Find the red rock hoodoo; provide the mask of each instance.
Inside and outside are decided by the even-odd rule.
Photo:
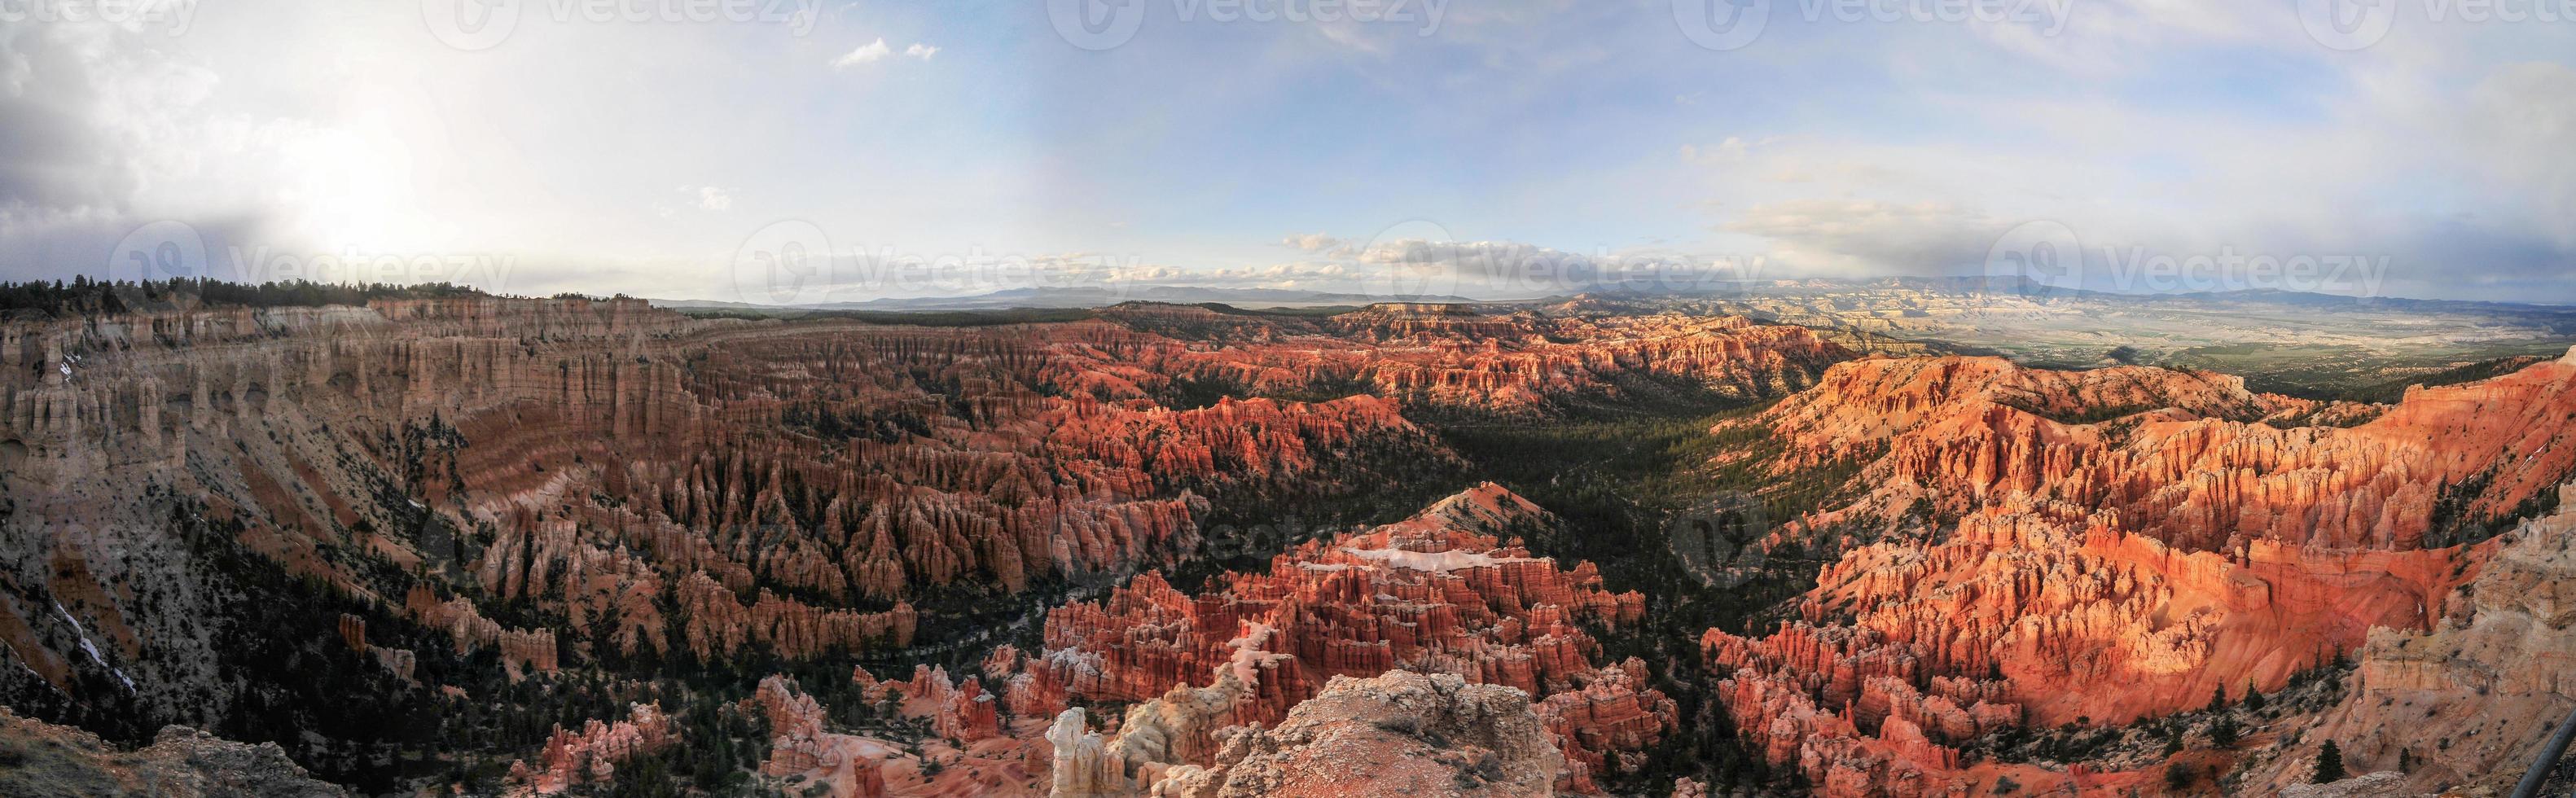
[[[1609,756],[1650,746],[1675,724],[1672,700],[1644,685],[1642,662],[1595,667],[1598,646],[1577,619],[1615,626],[1640,619],[1643,596],[1608,593],[1589,563],[1566,569],[1496,536],[1555,521],[1526,500],[1490,483],[1439,502],[1407,521],[1299,546],[1274,558],[1270,572],[1227,574],[1198,596],[1187,595],[1150,573],[1098,603],[1068,605],[1049,614],[1044,662],[1081,699],[1149,702],[1131,710],[1117,744],[1127,744],[1141,725],[1175,732],[1148,746],[1115,747],[1127,763],[1204,764],[1219,746],[1211,733],[1228,725],[1276,723],[1335,676],[1367,677],[1395,669],[1458,675],[1470,682],[1508,686],[1543,698],[1537,709],[1573,764],[1564,775],[1568,789],[1590,791],[1589,772]]]
[[[1754,638],[1711,630],[1701,642],[1727,707],[1753,746],[1775,765],[1797,768],[1829,795],[1928,794],[1973,787],[2008,774],[2020,785],[2071,784],[2076,775],[1961,765],[1956,746],[2001,727],[2125,722],[2200,706],[2216,690],[2279,689],[2293,673],[2375,640],[2373,630],[2425,630],[2437,624],[2460,586],[2477,578],[2496,547],[2461,522],[2510,512],[2576,468],[2568,421],[2576,416],[2576,364],[2551,361],[2484,382],[2409,392],[2404,402],[2352,427],[2296,426],[2321,410],[2314,402],[2247,393],[2235,378],[2132,367],[2069,373],[2022,368],[1993,358],[1861,359],[1831,368],[1818,385],[1745,422],[1784,446],[1783,471],[1835,462],[1858,463],[1859,500],[1800,518],[1777,534],[1821,541],[1913,511],[1957,520],[1937,542],[1905,536],[1844,551],[1798,604],[1797,620]],[[2092,774],[2084,789],[2139,782],[2150,774]]]

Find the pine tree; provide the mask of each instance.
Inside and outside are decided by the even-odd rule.
[[[2210,703],[2206,709],[2210,712],[2216,712],[2223,711],[2227,706],[2223,685],[2214,688]]]
[[[2342,780],[2346,775],[2337,744],[2331,739],[2327,739],[2321,747],[2317,757],[2312,783],[2322,784]]]
[[[2165,779],[2168,786],[2171,790],[2180,791],[2187,789],[2196,781],[2197,776],[2193,767],[2187,763],[2176,762],[2168,765],[2165,770]]]
[[[2243,704],[2249,711],[2260,711],[2264,706],[2264,699],[2256,684],[2249,681],[2248,687],[2244,694],[2245,696]]]
[[[2237,740],[2239,730],[2234,722],[2229,717],[2221,716],[2211,725],[2210,736],[2215,747],[2222,748],[2228,748],[2233,746]]]

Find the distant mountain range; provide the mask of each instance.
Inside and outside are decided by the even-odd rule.
[[[810,310],[917,311],[989,310],[1023,308],[1098,308],[1135,300],[1187,304],[1214,302],[1249,307],[1307,307],[1373,304],[1387,299],[1376,295],[1270,288],[1224,288],[1153,285],[1121,290],[1092,287],[1055,289],[1019,288],[967,296],[943,297],[887,298],[857,302],[841,302],[783,306],[704,300],[652,300],[656,306],[678,309],[754,309],[783,307]],[[1433,295],[1406,300],[1427,303],[1468,303],[1476,300],[1452,295]]]
[[[1940,295],[2008,295],[2039,302],[2072,301],[2149,305],[2294,307],[2315,310],[2362,309],[2397,312],[2507,312],[2576,317],[2576,307],[2393,297],[2363,297],[2269,289],[2179,293],[2128,293],[2055,286],[2020,277],[1958,277],[1888,277],[1863,280],[1809,279],[1735,282],[1678,289],[1651,281],[1592,284],[1579,293],[1517,299],[1476,299],[1448,294],[1398,299],[1374,294],[1293,289],[1150,285],[1115,290],[1101,287],[1008,289],[966,296],[881,298],[866,301],[779,305],[695,299],[654,299],[653,305],[675,309],[783,309],[894,312],[1024,309],[1088,309],[1138,300],[1179,304],[1221,303],[1245,308],[1359,306],[1389,301],[1493,305],[1554,304],[1580,296],[1606,301],[1625,299],[1673,299],[1780,298],[1895,290]]]

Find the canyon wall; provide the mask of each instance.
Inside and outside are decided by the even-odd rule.
[[[0,322],[0,647],[24,668],[0,668],[0,695],[140,726],[178,720],[214,725],[298,688],[249,656],[242,635],[297,638],[269,649],[357,659],[361,674],[444,700],[490,700],[481,676],[516,679],[601,668],[818,659],[951,645],[1031,601],[1201,557],[1206,519],[1229,512],[1263,519],[1394,485],[1456,479],[1463,464],[1406,413],[1551,414],[1594,401],[1752,399],[1797,389],[1849,353],[1802,330],[1726,318],[1493,315],[1444,306],[1381,306],[1335,318],[1131,304],[1075,322],[960,327],[693,319],[628,299],[382,299],[361,307],[208,308]],[[1275,722],[1334,675],[1372,676],[1399,665],[1454,673],[1531,692],[1578,772],[1611,766],[1671,727],[1671,709],[1634,664],[1601,663],[1574,618],[1633,623],[1637,601],[1604,593],[1589,566],[1563,570],[1498,538],[1440,538],[1419,544],[1474,566],[1424,565],[1392,539],[1303,550],[1314,564],[1355,570],[1338,581],[1279,578],[1213,610],[1207,631],[1097,675],[1063,667],[1053,653],[930,690],[940,733],[983,741],[1024,739],[1011,724],[1050,717],[1071,699],[1147,701],[1229,664],[1234,617],[1266,617],[1295,676],[1264,680],[1245,717]],[[567,785],[652,736],[633,719],[604,718],[528,752],[523,785]],[[1354,590],[1404,589],[1421,606],[1370,615]],[[304,614],[263,611],[257,601],[309,603],[328,621],[303,629]],[[1368,644],[1333,643],[1341,624],[1375,635]],[[1148,577],[1121,596],[1161,595]]]
[[[937,585],[1008,594],[1038,579],[1120,572],[1188,555],[1205,496],[1330,496],[1391,463],[1436,469],[1447,455],[1385,401],[1365,394],[1316,403],[1253,400],[1180,410],[1157,405],[1136,382],[1162,378],[1139,365],[1181,353],[1182,344],[1099,322],[979,330],[692,320],[633,301],[473,299],[381,302],[355,307],[212,310],[0,325],[0,476],[12,486],[5,559],[20,588],[1,606],[0,639],[58,691],[91,659],[146,689],[210,681],[186,663],[211,659],[217,640],[180,624],[206,597],[140,593],[133,586],[161,582],[190,591],[196,553],[174,543],[173,519],[222,527],[235,545],[451,635],[459,652],[498,647],[514,671],[550,671],[589,651],[727,658],[753,645],[791,658],[909,643],[919,625],[912,598]],[[500,623],[482,604],[527,603],[542,625]],[[103,658],[70,655],[96,629]]]
[[[2423,627],[2393,625],[2370,630],[2367,643],[2359,649],[2344,701],[2325,711],[2310,730],[2271,765],[2254,773],[2246,783],[2257,789],[2277,789],[2300,781],[2323,740],[2336,740],[2348,773],[2391,772],[2385,791],[2432,792],[2453,788],[2508,792],[2576,702],[2576,574],[2576,509],[2566,509],[2525,523],[2503,537],[2477,577],[2449,596],[2438,619]],[[2564,497],[2576,500],[2576,483],[2558,488]]]
[[[1773,539],[1854,540],[1881,536],[1888,518],[1923,513],[1945,526],[1937,536],[1898,535],[1843,550],[1775,631],[1745,637],[1710,629],[1701,644],[1723,699],[1751,744],[1774,765],[1796,769],[1829,795],[1930,794],[1997,781],[2107,788],[2139,782],[2148,774],[2037,770],[1966,761],[1960,749],[2001,729],[2125,723],[2198,707],[2213,695],[2281,689],[2295,672],[2440,625],[2497,552],[2480,530],[2550,498],[2542,491],[2569,476],[2576,361],[2552,361],[2479,383],[2411,391],[2401,405],[2357,414],[2295,399],[2246,393],[2233,377],[2130,368],[2048,373],[1986,358],[1859,360],[1830,369],[1818,386],[1741,423],[1784,444],[1783,471],[1837,462],[1858,464],[1853,502],[1796,519]],[[2350,426],[2301,426],[2322,414],[2365,420]]]

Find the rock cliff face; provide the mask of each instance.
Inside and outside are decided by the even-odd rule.
[[[1524,499],[1490,483],[1441,501],[1407,521],[1299,546],[1275,558],[1269,573],[1227,574],[1193,597],[1148,574],[1099,603],[1069,605],[1049,614],[1044,667],[1078,699],[1145,702],[1130,710],[1110,750],[1131,766],[1205,764],[1219,747],[1216,730],[1235,725],[1276,723],[1335,676],[1373,676],[1394,669],[1448,674],[1546,697],[1537,710],[1571,759],[1564,787],[1589,792],[1589,773],[1609,756],[1649,747],[1675,724],[1672,700],[1645,686],[1642,662],[1595,667],[1599,646],[1580,623],[1633,624],[1643,615],[1642,595],[1607,593],[1589,563],[1566,569],[1497,537],[1555,521]]]
[[[2251,422],[2306,419],[2321,411],[2313,402],[2246,392],[2236,377],[2125,367],[2071,373],[2025,368],[1992,357],[1853,360],[1830,369],[1816,388],[1786,399],[1753,422],[1786,439],[1800,462],[1860,461],[1871,498],[1865,509],[1890,515],[1920,497],[1952,513],[2015,492],[2121,513],[2129,527],[2190,551],[2218,550],[2260,539],[2336,548],[2414,549],[2457,543],[2458,523],[2508,514],[2576,471],[2576,447],[2553,445],[2568,436],[2576,402],[2576,364],[2561,358],[2482,382],[2410,391],[2403,402],[2354,427],[2280,426]]]
[[[832,798],[879,798],[887,794],[879,763],[897,753],[891,743],[827,731],[824,710],[817,702],[780,677],[773,676],[763,680],[753,702],[768,721],[772,736],[770,757],[760,766],[761,774],[822,786]]]
[[[1375,678],[1334,677],[1315,697],[1299,704],[1274,729],[1241,729],[1230,737],[1209,768],[1183,767],[1157,788],[1157,794],[1195,798],[1247,798],[1276,795],[1448,795],[1551,796],[1564,763],[1522,692],[1500,686],[1471,684],[1453,675],[1394,671]]]
[[[2525,523],[2504,537],[2478,577],[2451,596],[2438,620],[2427,627],[2391,626],[2371,629],[2342,703],[2326,711],[2302,741],[2246,782],[2256,788],[2281,789],[2303,780],[2320,740],[2336,739],[2348,772],[2388,771],[2373,794],[2426,793],[2456,788],[2508,791],[2576,701],[2576,602],[2576,510],[2565,510]],[[2561,487],[2561,508],[2576,508],[2576,484]]]
[[[2354,427],[2281,426],[2318,415],[2314,404],[2248,393],[2226,376],[2118,368],[2072,374],[2025,369],[1991,359],[1861,360],[1831,368],[1820,385],[1746,422],[1787,443],[1785,464],[1858,463],[1858,501],[1799,519],[1776,538],[1875,527],[1910,511],[1950,526],[1934,540],[1907,535],[1843,552],[1775,632],[1750,638],[1711,630],[1701,643],[1726,705],[1753,746],[1775,765],[1796,768],[1827,793],[1912,795],[1978,787],[2006,775],[2023,785],[2075,782],[2076,776],[1963,765],[1957,747],[2007,727],[2121,723],[2199,706],[2215,691],[2278,690],[2294,672],[2346,652],[2436,627],[2470,581],[2480,580],[2498,544],[2472,542],[2482,521],[2533,506],[2571,468],[2570,419],[2576,417],[2576,363],[2550,362],[2480,383],[2409,392],[2407,400]],[[2095,774],[2087,788],[2138,778],[2136,774]],[[2391,680],[2405,668],[2388,663],[2374,671]]]
[[[0,754],[9,764],[0,768],[0,794],[19,796],[126,796],[162,798],[215,798],[223,796],[276,796],[280,798],[338,798],[349,794],[342,788],[312,779],[274,744],[256,746],[225,740],[185,727],[166,727],[151,745],[135,750],[119,750],[82,731],[26,719],[0,707]]]

